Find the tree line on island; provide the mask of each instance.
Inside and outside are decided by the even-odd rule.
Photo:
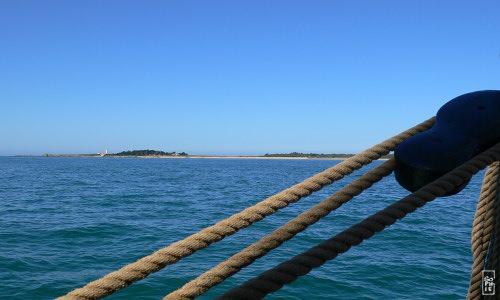
[[[174,152],[167,152],[155,150],[151,150],[147,149],[149,150],[140,150],[124,151],[117,153],[111,155],[116,156],[187,156],[188,154],[189,153],[183,152],[178,153]]]
[[[354,156],[354,154],[326,154],[310,153],[306,153],[292,152],[290,153],[279,153],[271,154],[267,153],[263,156],[266,157],[295,157],[314,158],[348,158]],[[382,157],[384,158],[392,158],[394,154],[389,154],[384,156]]]
[[[292,152],[290,153],[275,153],[271,154],[267,153],[263,156],[266,157],[296,157],[315,158],[345,158],[353,156],[353,154],[326,154],[308,153]]]
[[[260,157],[268,157],[270,158],[275,157],[312,158],[348,158],[354,156],[354,154],[328,154],[308,153],[293,152],[289,153],[273,153],[271,154],[267,153]],[[117,153],[107,155],[112,156],[172,156],[189,156],[189,154],[185,152],[179,152],[181,153],[173,152],[169,152],[154,150],[138,150],[124,151]],[[393,154],[389,154],[382,157],[384,158],[389,158],[393,157]]]

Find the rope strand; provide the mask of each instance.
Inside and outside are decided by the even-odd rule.
[[[205,293],[212,287],[222,282],[229,277],[235,274],[245,267],[251,264],[257,259],[265,255],[273,249],[278,247],[304,230],[367,189],[380,180],[392,173],[396,165],[394,157],[362,176],[324,200],[309,209],[263,238],[251,245],[214,267],[165,297],[164,300],[172,300],[191,299]]]
[[[499,256],[500,250],[500,208],[499,193],[496,196],[495,206],[493,209],[494,218],[493,216],[494,222],[493,231],[491,232],[490,241],[488,248],[488,251],[485,258],[485,270],[493,270],[497,272],[494,280],[494,284],[497,285],[499,284],[499,278],[498,274],[500,262]]]
[[[430,128],[434,123],[434,117],[420,124],[348,159],[332,167],[254,205],[228,218],[202,230],[184,239],[159,250],[101,278],[89,283],[83,287],[74,290],[58,299],[98,299],[111,294],[151,274],[192,254],[198,250],[205,248],[214,243],[274,213],[278,210],[287,206],[335,181],[340,179],[367,164],[389,153],[400,143],[407,138]]]
[[[260,299],[294,281],[299,277],[307,274],[312,270],[335,258],[341,253],[348,251],[351,247],[359,244],[415,210],[438,197],[444,195],[469,179],[481,169],[494,162],[500,160],[500,142],[496,145],[419,190],[393,204],[314,247],[288,260],[233,289],[223,295],[219,299]]]
[[[490,237],[493,227],[493,209],[495,201],[497,198],[498,191],[500,163],[498,162],[493,162],[488,168],[486,173],[485,173],[474,219],[471,242],[471,246],[473,258],[473,263],[470,278],[469,288],[467,298],[469,300],[479,300],[481,297],[481,292],[482,270],[484,269],[485,259],[490,241]]]

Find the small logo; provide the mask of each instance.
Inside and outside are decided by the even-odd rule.
[[[493,270],[483,270],[482,273],[482,295],[495,295],[495,285],[494,281],[495,277],[495,271]]]

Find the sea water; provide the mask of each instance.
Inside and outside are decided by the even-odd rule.
[[[219,221],[337,163],[332,160],[188,159],[169,159],[54,157],[0,157],[0,299],[50,299],[55,298]],[[466,295],[471,264],[470,234],[483,172],[473,178],[470,184],[458,195],[437,199],[359,245],[268,297],[272,299],[463,299]],[[159,299],[288,221],[381,162],[378,161],[257,223],[112,295],[108,299]],[[199,298],[210,299],[313,246],[408,194],[399,186],[391,175],[280,247]]]

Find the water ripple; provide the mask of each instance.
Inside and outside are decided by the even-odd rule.
[[[43,158],[0,158],[0,250],[0,299],[51,299],[195,232],[337,163],[325,160],[242,160]],[[458,195],[436,200],[338,258],[272,295],[268,299],[450,299],[465,298],[470,264],[470,231],[481,178],[476,176],[466,190]],[[369,166],[355,172],[343,181],[330,186],[224,240],[185,259],[110,297],[117,299],[157,299],[232,255],[333,193],[374,166]],[[408,194],[396,184],[393,177],[389,177],[294,238],[199,299],[209,299],[255,275],[305,250],[402,197]]]

